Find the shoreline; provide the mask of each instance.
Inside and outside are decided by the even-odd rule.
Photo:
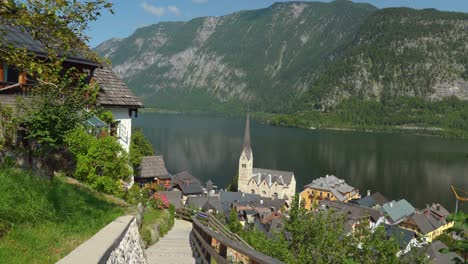
[[[459,131],[456,131],[439,127],[427,127],[417,126],[413,124],[390,126],[370,126],[348,125],[339,126],[339,125],[328,126],[321,124],[317,124],[309,126],[302,126],[294,124],[288,125],[273,124],[270,122],[273,117],[281,115],[285,115],[292,116],[287,114],[279,114],[260,112],[253,112],[249,114],[256,121],[272,127],[293,128],[309,130],[318,130],[348,132],[382,133],[391,133],[430,137],[454,139],[468,139],[466,136],[462,136]],[[242,118],[246,113],[235,111],[229,114],[220,112],[204,111],[182,111],[166,109],[161,109],[152,107],[148,107],[140,110],[141,113],[154,113],[174,115],[184,115],[207,116],[233,118]],[[299,119],[305,122],[306,119]]]

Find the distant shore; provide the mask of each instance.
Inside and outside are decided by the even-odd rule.
[[[273,118],[280,116],[290,117],[301,122],[307,120],[294,115],[286,114],[279,114],[259,112],[251,112],[250,116],[257,121],[271,126],[278,127],[296,128],[310,130],[324,130],[350,132],[386,133],[395,133],[408,134],[422,136],[439,137],[446,138],[463,139],[467,138],[465,134],[459,131],[455,131],[438,127],[427,127],[411,124],[395,126],[375,126],[353,125],[339,125],[335,124],[329,126],[325,124],[311,124],[304,125],[300,122],[288,122],[290,123],[272,122]],[[234,118],[240,118],[245,117],[246,113],[235,111],[228,113],[195,110],[187,111],[182,111],[149,107],[139,110],[143,113],[154,113],[178,115],[220,116]]]

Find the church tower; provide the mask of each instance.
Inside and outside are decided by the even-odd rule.
[[[244,140],[243,149],[240,156],[239,160],[238,181],[238,191],[246,193],[251,193],[248,189],[248,183],[252,176],[253,164],[253,155],[252,150],[250,144],[250,129],[249,114],[247,114],[246,124],[245,127]]]

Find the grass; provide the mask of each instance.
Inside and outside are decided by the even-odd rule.
[[[173,227],[174,223],[174,210],[170,209],[166,210],[158,210],[154,209],[149,205],[145,210],[142,223],[141,230],[141,236],[147,247],[157,241],[152,241],[151,236],[151,230],[154,224],[159,224],[159,238],[163,237]]]
[[[65,177],[55,177],[52,181],[34,176],[27,172],[16,169],[2,169],[0,175],[0,263],[54,263],[66,255],[79,245],[88,239],[113,220],[124,213],[124,208],[112,202],[86,187],[68,183]]]

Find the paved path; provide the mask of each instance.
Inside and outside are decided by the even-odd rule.
[[[162,238],[156,243],[144,251],[146,255],[148,264],[158,263],[171,264],[191,264],[195,263],[195,259],[192,255],[192,251],[189,240],[189,236],[192,228],[192,223],[182,220],[176,219],[173,228]]]

